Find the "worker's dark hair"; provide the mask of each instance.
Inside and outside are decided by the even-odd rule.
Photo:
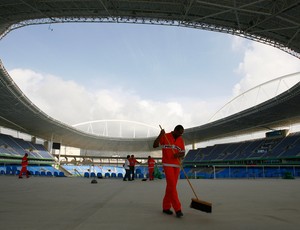
[[[174,129],[174,131],[177,131],[184,130],[183,126],[181,125],[177,125]]]

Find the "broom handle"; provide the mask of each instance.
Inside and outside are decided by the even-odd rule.
[[[198,197],[189,179],[188,178],[187,174],[186,173],[183,168],[181,161],[179,158],[177,158],[179,162],[180,166],[180,167],[182,170],[185,176],[185,177],[189,184],[196,198],[197,200],[198,198]],[[169,145],[170,145],[170,143],[166,135],[164,135]],[[161,130],[163,129],[160,124],[159,126]],[[175,153],[174,150],[175,149],[172,149],[173,153]]]

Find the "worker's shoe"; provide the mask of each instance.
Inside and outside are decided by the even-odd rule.
[[[170,209],[166,210],[163,210],[163,213],[170,215],[174,214],[173,213]]]
[[[183,212],[182,214],[181,210],[180,210],[176,212],[176,217],[180,218],[181,217],[183,216]]]
[[[19,175],[19,179],[22,179],[24,177],[20,176]]]

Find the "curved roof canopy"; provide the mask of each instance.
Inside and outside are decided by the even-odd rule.
[[[299,0],[283,0],[279,1],[261,0],[247,1],[249,0],[211,0],[207,1],[193,0],[179,1],[181,0],[146,0],[142,1],[130,0],[76,0],[72,1],[68,0],[3,0],[0,4],[0,34],[4,34],[13,29],[31,24],[48,23],[75,22],[79,21],[96,22],[141,23],[181,26],[222,32],[241,36],[269,44],[284,50],[298,57],[300,52],[300,4]]]
[[[218,0],[203,1],[193,0],[189,1],[163,0],[158,1],[148,0],[143,1],[125,0],[91,0],[87,1],[79,0],[74,1],[66,0],[3,0],[0,4],[0,33],[2,37],[11,30],[24,26],[33,24],[71,22],[107,22],[140,23],[181,26],[222,32],[241,36],[277,47],[299,58],[300,54],[300,1],[293,0],[279,1],[262,0],[252,1],[224,1]],[[154,138],[134,139],[99,137],[81,132],[50,117],[34,105],[28,99],[15,84],[6,71],[4,67],[0,62],[0,125],[30,134],[37,137],[61,143],[65,145],[88,149],[119,151],[151,151]],[[265,130],[266,126],[273,127],[300,122],[300,84],[298,83],[289,90],[259,105],[222,119],[197,127],[186,129],[185,136],[186,145],[215,138],[244,133],[252,131]]]

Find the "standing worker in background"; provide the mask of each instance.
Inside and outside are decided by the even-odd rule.
[[[149,180],[154,180],[154,171],[155,163],[156,163],[154,159],[150,156],[148,156],[148,166]]]
[[[134,180],[135,176],[135,167],[136,163],[140,164],[140,162],[139,162],[135,159],[134,155],[131,155],[130,159],[129,157],[129,163],[131,178],[131,180]]]
[[[180,172],[180,166],[181,162],[180,158],[184,157],[185,153],[185,145],[182,136],[183,132],[184,134],[184,129],[182,125],[177,125],[172,132],[166,134],[164,129],[162,129],[158,137],[154,140],[153,147],[156,148],[162,145],[162,163],[166,178],[166,184],[167,182],[165,193],[163,200],[163,213],[170,215],[174,214],[171,210],[172,206],[175,211],[178,218],[183,216],[181,209],[181,204],[178,197],[177,189],[177,185],[178,179]]]
[[[125,160],[124,167],[125,171],[125,175],[123,179],[123,181],[127,181],[127,178],[130,182],[131,181],[130,174],[130,170],[129,163],[130,155],[127,155],[127,158]]]
[[[26,173],[26,177],[29,178],[29,173],[27,169],[28,163],[28,153],[25,153],[25,154],[22,159],[21,166],[22,166],[21,170],[19,174],[19,178],[24,178],[22,177],[23,173]]]

